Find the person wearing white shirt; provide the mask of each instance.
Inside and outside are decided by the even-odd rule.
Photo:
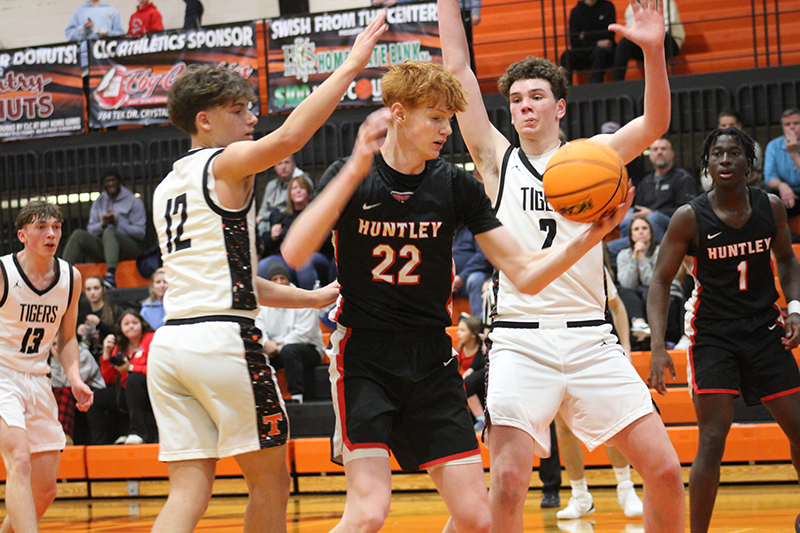
[[[289,391],[293,402],[302,403],[304,395],[307,389],[306,384],[314,384],[314,369],[321,364],[325,349],[320,328],[317,310],[312,308],[298,309],[282,309],[262,306],[256,320],[256,326],[262,331],[264,348],[272,366],[277,369],[284,368]],[[274,262],[269,267],[266,278],[272,282],[284,285],[290,285],[288,268],[282,262]]]

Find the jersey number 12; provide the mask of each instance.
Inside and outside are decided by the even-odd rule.
[[[167,252],[179,251],[191,247],[191,239],[182,239],[184,229],[184,225],[187,219],[187,201],[186,192],[174,198],[168,198],[166,205],[165,215],[166,222]],[[172,216],[180,214],[180,220],[177,225],[174,238],[172,234]]]

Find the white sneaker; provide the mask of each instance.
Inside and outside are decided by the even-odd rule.
[[[125,440],[125,444],[128,445],[134,445],[143,444],[144,440],[139,435],[133,434],[129,434]]]
[[[691,343],[688,337],[686,336],[682,336],[680,340],[676,344],[674,348],[676,350],[687,350],[689,347]]]
[[[125,444],[127,437],[126,435],[121,435],[115,440],[114,444],[116,445]]]
[[[593,499],[590,493],[585,493],[577,495],[572,495],[566,508],[557,512],[557,519],[577,519],[581,517],[595,512],[595,508],[593,504]]]
[[[621,482],[617,487],[617,495],[618,501],[626,517],[639,517],[643,515],[643,505],[635,491],[634,484],[630,481]]]

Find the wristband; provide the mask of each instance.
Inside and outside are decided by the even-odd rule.
[[[793,300],[787,303],[787,314],[791,314],[795,313],[800,314],[800,301],[796,300]]]

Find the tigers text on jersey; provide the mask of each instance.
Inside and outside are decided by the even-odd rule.
[[[14,253],[0,258],[0,264],[5,282],[0,300],[0,364],[20,372],[34,374],[47,374],[50,370],[47,362],[50,350],[70,302],[74,284],[72,267],[60,258],[55,261],[55,276],[50,286],[43,290],[35,289],[23,271]]]
[[[535,158],[533,163],[518,147],[509,147],[504,157],[495,207],[498,218],[512,232],[523,248],[536,251],[563,243],[585,232],[590,224],[570,221],[554,211],[546,201],[542,181],[542,174],[548,162],[556,150]],[[536,295],[523,294],[513,285],[505,274],[501,271],[496,304],[497,315],[493,320],[531,322],[538,321],[540,316],[563,315],[570,319],[585,320],[603,319],[605,306],[602,245],[598,244],[588,252],[569,269]]]
[[[254,283],[256,253],[255,238],[255,211],[252,194],[241,210],[233,211],[221,207],[217,198],[212,162],[223,149],[200,149],[188,153],[174,162],[173,169],[155,190],[153,202],[153,220],[156,229],[168,286],[163,302],[167,320],[195,318],[217,315],[239,316],[254,319],[258,312]]]
[[[378,153],[369,176],[359,186],[348,203],[334,228],[334,241],[341,289],[336,311],[337,321],[349,328],[406,330],[424,326],[447,326],[451,324],[450,310],[453,273],[452,250],[454,234],[463,223],[476,235],[500,226],[480,184],[463,170],[440,159],[428,161],[415,192],[401,196],[406,200],[398,200],[387,183],[398,177],[409,178],[390,168]],[[326,176],[331,177],[335,172],[326,172]]]
[[[722,222],[713,210],[706,192],[689,202],[695,214],[699,246],[690,245],[688,253],[695,256],[695,266],[692,273],[698,283],[694,300],[694,318],[723,320],[749,317],[772,308],[777,309],[778,294],[775,285],[770,252],[772,242],[777,230],[768,194],[760,189],[749,188],[752,212],[750,217],[743,227],[735,229]]]

